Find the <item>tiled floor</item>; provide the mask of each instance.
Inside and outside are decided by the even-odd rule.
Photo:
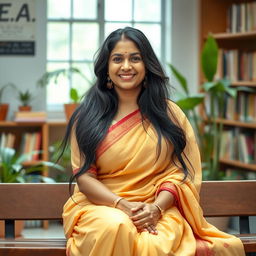
[[[26,238],[65,238],[62,225],[55,223],[50,223],[48,229],[40,228],[27,228],[26,226],[22,232],[23,237]]]

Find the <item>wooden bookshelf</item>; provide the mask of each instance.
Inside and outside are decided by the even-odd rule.
[[[246,170],[255,171],[256,173],[256,164],[249,164],[241,162],[240,161],[227,159],[221,158],[220,161],[221,164],[223,164],[235,167],[241,168]]]
[[[199,8],[200,6],[199,45],[199,49],[201,49],[205,40],[210,33],[216,40],[220,49],[227,51],[232,51],[237,50],[239,54],[245,52],[256,52],[256,26],[248,31],[249,22],[244,26],[245,23],[241,20],[229,19],[232,10],[230,9],[233,4],[237,5],[250,3],[250,7],[255,0],[239,0],[241,1],[233,0],[200,0]],[[218,119],[217,122],[223,124],[225,129],[235,129],[240,134],[246,132],[253,134],[255,138],[254,143],[254,162],[256,163],[256,121],[245,122],[236,120],[222,119]],[[237,160],[232,160],[221,158],[220,162],[222,166],[232,167],[242,169],[249,171],[256,171],[256,164],[248,164]],[[248,79],[244,80],[239,78],[235,79],[230,78],[232,87],[238,87],[247,88],[255,91],[253,92],[246,91],[247,94],[256,93],[256,83],[255,79]],[[199,75],[200,85],[204,81],[202,72],[200,68]],[[248,71],[247,65],[243,70]],[[242,12],[241,7],[236,7]],[[232,27],[232,23],[238,25]],[[234,32],[234,28],[238,30]],[[237,109],[239,109],[239,105],[237,105]],[[242,63],[238,61],[239,65]],[[234,104],[238,104],[238,101]],[[244,103],[248,105],[248,102]],[[254,103],[256,107],[256,102],[254,102]],[[199,52],[201,55],[201,50]],[[243,95],[243,90],[241,90]],[[256,108],[255,113],[256,115]]]
[[[42,152],[38,160],[34,160],[23,162],[24,166],[29,166],[38,164],[42,161],[49,161],[49,154],[48,149],[51,142],[58,136],[58,139],[62,139],[66,126],[66,121],[62,120],[50,120],[45,122],[25,122],[3,121],[0,122],[0,135],[3,133],[13,133],[15,136],[15,140],[14,147],[17,151],[20,147],[22,136],[27,132],[40,132],[41,136],[41,145],[40,149]],[[47,168],[44,168],[43,175],[47,176]],[[61,131],[56,132],[56,128]],[[51,140],[52,135],[54,138]]]
[[[250,129],[255,129],[256,131],[256,122],[244,122],[232,120],[224,119],[220,119],[220,118],[216,120],[218,121],[216,122],[221,123],[226,126],[229,126],[242,127]]]
[[[256,38],[256,31],[250,31],[246,32],[242,32],[244,33],[239,32],[235,33],[219,33],[213,34],[214,38],[217,40],[244,40],[251,39],[255,40]]]
[[[256,89],[256,81],[233,81],[232,84],[233,87],[255,87]]]

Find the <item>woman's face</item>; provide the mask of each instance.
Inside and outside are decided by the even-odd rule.
[[[128,39],[124,38],[117,42],[114,48],[110,54],[109,60],[108,67],[109,76],[112,81],[117,92],[121,91],[134,90],[136,91],[141,89],[141,85],[143,80],[145,76],[145,66],[141,55],[139,50],[136,46],[134,42]]]

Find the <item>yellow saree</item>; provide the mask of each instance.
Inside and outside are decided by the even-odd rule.
[[[66,203],[63,211],[64,229],[67,240],[67,255],[100,256],[164,256],[168,255],[183,256],[245,256],[241,241],[235,237],[220,231],[205,221],[202,211],[198,204],[201,178],[200,156],[192,129],[184,114],[173,102],[168,105],[174,113],[173,120],[181,126],[185,132],[187,140],[185,153],[190,162],[186,161],[188,168],[194,170],[194,180],[188,179],[182,183],[183,174],[180,170],[178,163],[174,163],[170,156],[172,147],[163,140],[159,158],[156,157],[157,143],[157,136],[151,124],[145,121],[143,126],[140,113],[138,110],[130,114],[115,124],[111,126],[106,137],[98,149],[96,166],[91,169],[97,172],[97,178],[111,190],[118,195],[132,201],[153,202],[158,188],[165,182],[171,182],[173,194],[176,200],[176,204],[165,212],[157,224],[158,236],[145,232],[139,233],[127,215],[120,210],[111,207],[95,205],[88,201],[85,195],[79,192],[77,185],[73,195]],[[80,167],[80,157],[74,137],[71,141],[72,155],[72,165],[74,170]]]

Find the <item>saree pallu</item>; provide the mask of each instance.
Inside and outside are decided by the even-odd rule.
[[[152,203],[161,184],[167,182],[171,183],[171,190],[176,200],[175,205],[166,211],[157,224],[158,236],[145,232],[139,233],[127,215],[120,210],[111,207],[96,205],[87,200],[86,196],[80,192],[77,186],[72,197],[65,204],[63,213],[64,229],[67,240],[67,255],[96,256],[164,256],[168,255],[183,256],[245,256],[242,243],[238,238],[220,231],[205,220],[199,204],[199,196],[201,181],[201,172],[200,155],[192,128],[184,114],[175,104],[170,102],[169,107],[172,111],[172,120],[184,130],[186,137],[186,145],[183,156],[188,167],[194,174],[193,179],[188,178],[182,182],[184,176],[178,161],[171,158],[172,146],[162,139],[160,154],[157,158],[157,135],[151,124],[147,120],[142,121],[139,110],[135,111],[110,127],[107,135],[97,151],[97,160],[91,171],[96,171],[98,179],[114,193],[131,201],[137,201]],[[71,138],[71,155],[72,165],[74,170],[80,167],[82,162],[77,146],[76,140]]]

